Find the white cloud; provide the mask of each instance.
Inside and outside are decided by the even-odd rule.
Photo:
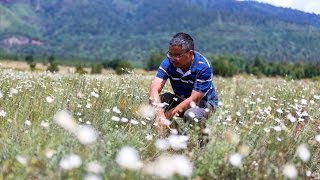
[[[254,1],[262,2],[274,5],[275,6],[286,7],[303,11],[307,12],[312,13],[320,14],[320,0],[256,0]]]

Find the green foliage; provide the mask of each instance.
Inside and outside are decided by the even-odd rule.
[[[229,77],[241,72],[242,59],[238,58],[235,58],[231,56],[212,56],[211,58],[213,67],[214,69],[214,74],[218,75],[223,76]]]
[[[107,60],[102,62],[103,67],[106,68],[116,69],[120,61],[123,61],[120,59],[116,58],[112,60]]]
[[[29,64],[31,71],[34,71],[36,67],[36,64],[37,63],[33,62]]]
[[[131,64],[127,61],[121,60],[123,61],[119,61],[115,69],[116,74],[120,75],[123,74],[127,74],[132,68]]]
[[[128,71],[132,69],[132,66],[130,62],[125,60],[122,60],[117,58],[112,60],[107,60],[103,62],[102,63],[103,67],[106,68],[110,68],[114,69],[117,74],[124,74],[128,73]]]
[[[92,64],[91,67],[91,74],[101,74],[103,67],[103,65],[101,64]]]
[[[281,76],[296,79],[309,78],[320,75],[320,64],[308,64],[306,65],[302,62],[268,62],[260,57],[256,56],[253,62],[247,61],[238,56],[233,56],[228,55],[224,56],[209,56],[212,61],[212,63],[214,70],[214,74],[226,77],[230,77],[239,73],[243,73],[252,74],[260,77],[263,76]]]
[[[145,69],[148,70],[157,70],[159,66],[164,58],[164,54],[160,51],[157,52],[153,53],[151,53],[151,54],[145,61]]]
[[[33,56],[31,55],[29,55],[25,57],[25,60],[29,65],[32,64],[32,63],[34,60]]]
[[[117,58],[129,60],[142,61],[156,49],[165,50],[164,45],[168,43],[168,39],[175,33],[182,30],[191,34],[196,42],[196,49],[202,52],[208,52],[218,54],[235,53],[250,60],[257,55],[267,60],[285,60],[315,62],[319,59],[317,53],[320,48],[320,24],[319,17],[315,15],[310,15],[250,2],[189,0],[187,2],[180,0],[167,0],[156,2],[145,0],[119,1],[109,0],[96,0],[94,1],[48,1],[37,8],[36,1],[25,1],[0,3],[1,20],[0,39],[18,35],[31,39],[37,39],[45,43],[40,46],[32,45],[7,47],[1,47],[0,53],[8,52],[13,54],[26,55],[32,52],[41,55],[54,53],[59,59],[70,58],[94,60],[100,58]],[[173,10],[172,7],[180,7]]]
[[[48,61],[51,65],[55,60],[55,57],[51,55],[48,59]]]
[[[87,74],[88,73],[85,69],[84,71],[84,66],[82,64],[78,64],[76,67],[76,71],[75,72],[79,74]]]
[[[53,72],[58,72],[59,70],[58,63],[52,62],[52,64],[51,62],[47,68],[48,71]]]

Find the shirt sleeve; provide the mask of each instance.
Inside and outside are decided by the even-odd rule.
[[[197,74],[193,90],[197,91],[198,92],[207,93],[212,87],[212,69],[208,67],[202,70]]]
[[[168,59],[169,58],[167,58],[163,60],[159,67],[157,72],[156,77],[160,78],[164,80],[167,80],[169,77],[170,76],[168,72],[169,72],[169,69],[170,63]]]

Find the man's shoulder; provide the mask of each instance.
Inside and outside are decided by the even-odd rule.
[[[211,69],[212,67],[211,62],[204,56],[198,52],[195,51],[195,68],[200,69],[205,69],[209,68]]]
[[[161,68],[168,70],[174,70],[175,69],[173,65],[171,63],[168,58],[165,58],[160,65],[160,69]]]

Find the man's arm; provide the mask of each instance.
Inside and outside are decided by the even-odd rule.
[[[181,102],[179,105],[172,109],[166,112],[165,115],[167,119],[171,119],[176,113],[184,112],[186,110],[191,107],[191,104],[194,103],[198,105],[201,100],[205,95],[205,93],[200,92],[193,90],[190,97]]]
[[[159,125],[164,125],[166,118],[162,108],[161,103],[160,95],[159,95],[163,88],[166,82],[167,81],[160,78],[156,77],[155,77],[149,89],[149,99],[151,104],[155,107],[156,123]]]

